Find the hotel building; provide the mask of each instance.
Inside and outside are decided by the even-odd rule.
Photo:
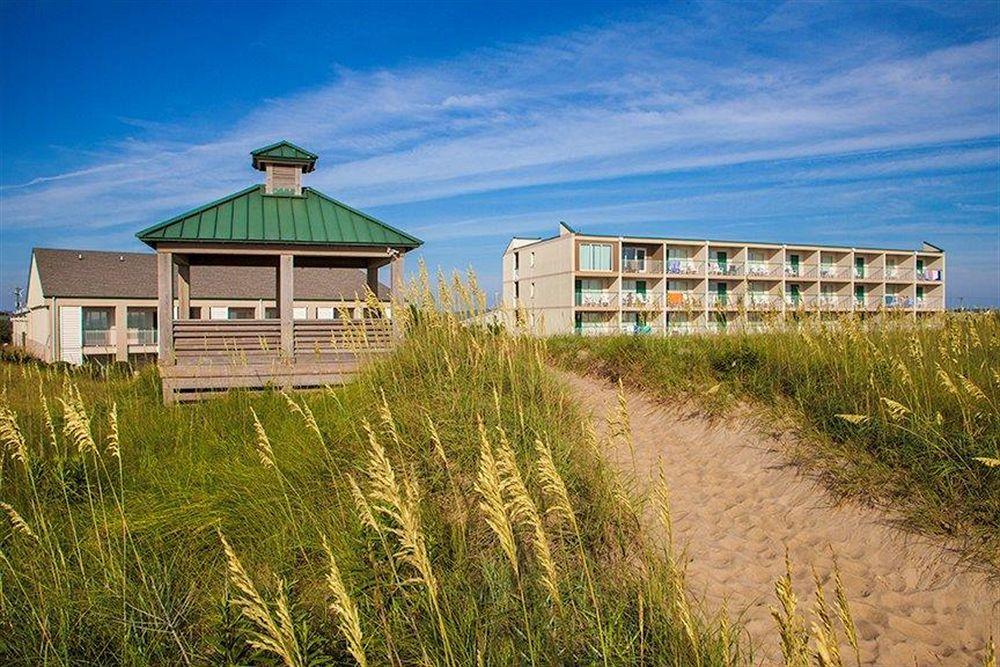
[[[558,235],[546,239],[512,238],[503,256],[503,304],[522,313],[529,328],[540,334],[684,333],[759,328],[772,321],[793,319],[810,312],[833,318],[845,313],[906,312],[916,316],[945,309],[945,252],[926,242],[917,250],[616,236],[584,234],[561,222]]]

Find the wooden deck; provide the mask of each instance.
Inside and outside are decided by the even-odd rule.
[[[287,389],[320,387],[346,382],[372,354],[388,351],[393,341],[390,321],[379,319],[360,321],[328,320],[298,320],[293,325],[294,355],[281,355],[281,324],[279,319],[262,320],[178,320],[173,323],[174,362],[161,364],[164,403],[195,400],[234,389],[261,389],[274,386]]]

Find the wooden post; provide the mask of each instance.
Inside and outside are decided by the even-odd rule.
[[[378,266],[369,265],[367,269],[367,275],[366,280],[367,288],[378,297],[379,289],[378,270]]]
[[[158,319],[159,363],[164,364],[172,364],[174,360],[173,345],[173,260],[171,252],[157,252],[158,293]]]
[[[115,308],[115,325],[116,347],[116,361],[123,362],[128,362],[128,340],[127,317],[127,306],[124,304],[117,304]]]
[[[293,278],[294,256],[290,254],[282,254],[279,259],[277,297],[280,320],[281,342],[281,355],[291,359],[294,355],[294,325],[293,321],[294,315],[294,291]]]
[[[186,320],[190,318],[190,265],[185,261],[177,263],[178,315],[178,319],[182,320]]]

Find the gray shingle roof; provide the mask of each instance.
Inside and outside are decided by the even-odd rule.
[[[156,255],[151,253],[116,252],[83,250],[34,248],[33,252],[45,297],[118,298],[153,299],[157,297]],[[206,266],[192,265],[191,270],[191,298],[250,299],[275,299],[275,268],[260,266]],[[360,269],[296,266],[294,274],[294,298],[306,300],[351,300],[363,296],[366,283],[366,272]],[[389,295],[389,288],[380,283],[379,296],[385,300]]]

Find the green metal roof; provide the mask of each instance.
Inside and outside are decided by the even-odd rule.
[[[263,184],[248,188],[140,231],[136,237],[154,248],[160,242],[173,241],[206,243],[338,245],[371,245],[413,248],[422,245],[422,241],[308,187],[302,189],[302,196],[265,194]]]
[[[277,162],[301,164],[305,167],[304,171],[309,172],[313,170],[318,156],[288,141],[281,141],[255,150],[251,152],[254,169],[261,169],[261,162]]]

